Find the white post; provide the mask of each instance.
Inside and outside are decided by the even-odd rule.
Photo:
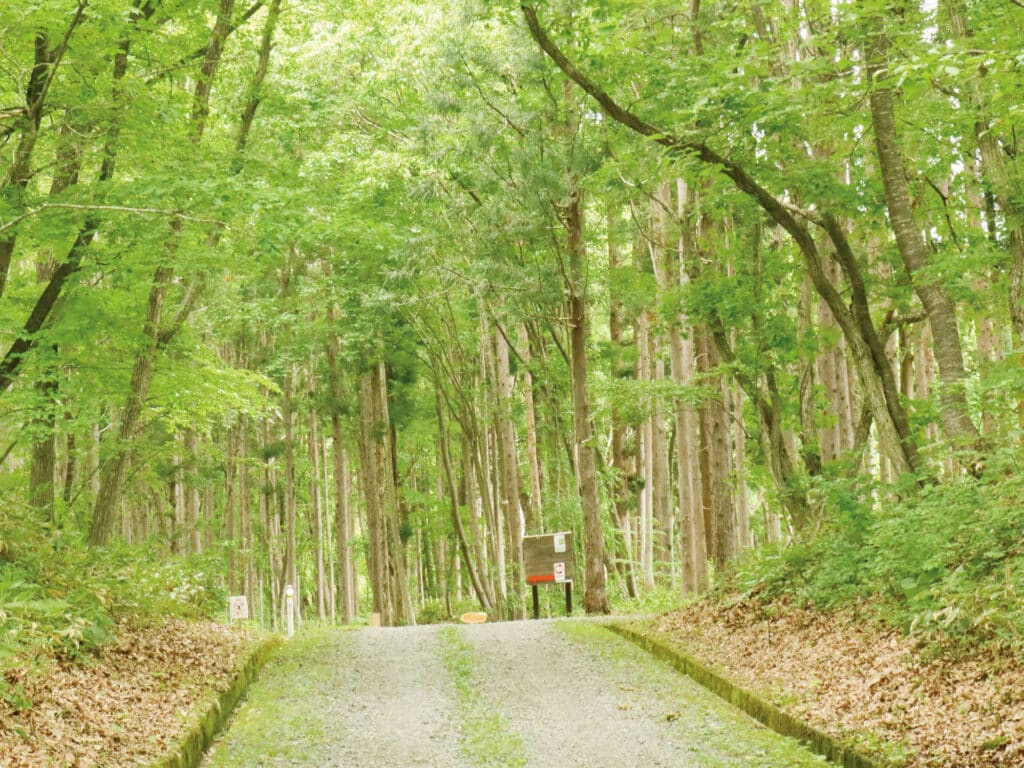
[[[288,637],[292,637],[294,634],[294,590],[292,585],[287,585],[285,590],[286,600],[287,628],[287,633]]]

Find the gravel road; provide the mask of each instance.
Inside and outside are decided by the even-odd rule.
[[[270,663],[204,764],[205,768],[285,766],[374,768],[508,766],[539,768],[653,768],[784,767],[821,766],[824,760],[761,726],[692,682],[591,621],[581,620],[495,623],[475,626],[311,631],[295,639]]]

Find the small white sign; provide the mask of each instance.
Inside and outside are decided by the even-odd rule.
[[[566,550],[566,539],[564,533],[560,533],[553,536],[553,545],[555,553],[564,553]]]
[[[240,596],[229,596],[229,612],[231,620],[244,620],[249,618],[247,598],[244,594]]]
[[[566,579],[566,571],[564,562],[555,562],[553,565],[554,582],[564,582]]]

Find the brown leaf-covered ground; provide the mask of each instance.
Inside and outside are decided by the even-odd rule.
[[[211,622],[172,620],[160,626],[144,628],[119,627],[119,642],[104,649],[99,658],[80,664],[60,660],[35,673],[13,669],[6,674],[12,684],[22,683],[33,707],[19,711],[0,701],[0,768],[92,768],[146,765],[167,752],[182,734],[187,715],[211,689],[223,689],[243,656],[256,640],[252,632]]]
[[[1024,766],[1024,665],[1020,659],[986,649],[949,655],[922,648],[913,640],[864,622],[851,615],[828,615],[776,604],[767,608],[748,604],[725,608],[703,601],[653,620],[652,629],[725,673],[733,682],[766,695],[789,711],[799,714],[832,734],[874,734],[877,738],[902,746],[908,768],[1004,768]],[[863,745],[870,748],[873,737]]]

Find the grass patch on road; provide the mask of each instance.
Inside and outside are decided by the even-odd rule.
[[[652,713],[676,733],[693,764],[706,768],[820,768],[828,764],[824,756],[813,753],[796,739],[786,737],[756,722],[739,709],[701,686],[694,680],[615,634],[607,627],[597,622],[564,620],[554,623],[555,630],[601,658],[609,683],[624,693],[626,710],[642,709],[645,701],[656,701]]]
[[[305,763],[312,764],[325,757],[321,753],[327,741],[327,727],[335,728],[336,724],[328,722],[331,713],[326,705],[334,694],[334,682],[337,666],[344,663],[345,633],[334,627],[307,629],[289,641],[264,670],[257,685],[251,687],[245,706],[238,711],[228,730],[216,741],[203,766],[207,768],[252,768],[256,766],[282,766]]]
[[[489,768],[525,768],[528,762],[521,737],[510,728],[506,720],[485,700],[476,683],[477,658],[473,650],[465,641],[456,627],[445,627],[440,636],[444,664],[450,675],[457,691],[461,734],[461,746],[465,755],[474,765]]]

